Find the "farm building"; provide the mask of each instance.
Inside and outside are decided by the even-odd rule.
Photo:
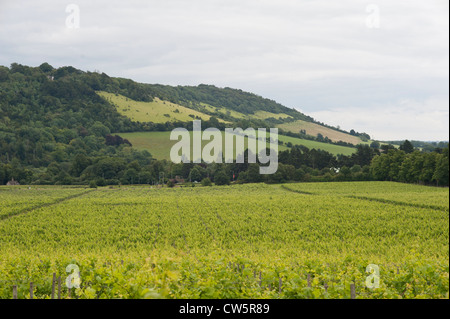
[[[6,184],[8,185],[6,186],[19,186],[20,184],[20,183],[14,180],[14,178]]]

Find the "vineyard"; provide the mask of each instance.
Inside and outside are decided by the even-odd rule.
[[[55,187],[0,187],[0,299],[13,299],[13,286],[18,298],[50,299],[54,295],[54,275],[63,279],[59,292],[62,298],[209,298],[278,298],[282,299],[301,298],[449,298],[449,189],[384,182],[357,182],[352,183],[289,184],[281,185],[250,184],[219,187],[187,187],[170,189],[140,186],[91,189]],[[67,291],[66,278],[71,274],[65,270],[69,264],[78,266],[81,286]],[[377,265],[379,269],[379,288],[368,287],[367,278],[374,274],[366,272],[368,265]]]

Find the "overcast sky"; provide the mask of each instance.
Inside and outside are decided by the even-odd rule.
[[[221,87],[230,87],[252,92],[297,109],[325,123],[370,134],[373,138],[381,140],[449,140],[449,4],[448,0],[250,0],[174,0],[120,1],[0,0],[0,65],[8,66],[14,62],[35,67],[46,61],[55,67],[70,65],[85,71],[97,70],[112,76],[130,78],[139,82],[184,85],[212,84]]]

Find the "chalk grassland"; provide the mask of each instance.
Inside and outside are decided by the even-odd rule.
[[[101,96],[113,105],[114,105],[119,113],[126,116],[134,121],[145,122],[161,123],[181,121],[184,122],[188,122],[198,118],[202,120],[209,120],[211,116],[167,101],[163,101],[157,98],[152,102],[138,102],[121,95],[104,92],[96,92]]]
[[[170,141],[170,136],[171,132],[137,132],[135,133],[119,133],[120,136],[129,140],[136,149],[145,150],[149,151],[154,158],[162,160],[164,159],[169,160],[170,158],[170,150],[178,141]],[[291,142],[294,145],[303,145],[311,149],[322,149],[336,155],[339,154],[350,155],[357,151],[353,148],[352,148],[329,144],[283,136],[279,136],[279,140],[285,143]],[[283,151],[289,149],[284,145],[279,145],[279,151]],[[204,146],[210,142],[203,140],[202,145]],[[245,145],[247,145],[247,138],[245,138]]]
[[[19,298],[29,298],[29,282],[34,282],[34,298],[49,298],[52,290],[52,274],[67,278],[66,267],[70,263],[80,266],[81,288],[72,290],[71,298],[351,298],[351,284],[355,285],[355,298],[448,298],[449,284],[449,221],[447,189],[384,182],[380,183],[361,182],[357,183],[267,185],[262,184],[166,189],[142,187],[101,188],[75,197],[0,220],[0,298],[12,298],[12,286],[17,285]],[[0,202],[10,201],[13,197],[19,206],[34,196],[39,197],[39,191],[24,189],[32,194],[22,199],[14,194],[14,188],[0,187]],[[371,289],[366,288],[366,268],[371,263],[380,267],[380,288]],[[405,206],[414,195],[424,194],[421,202],[442,207]],[[396,202],[371,201],[350,196],[371,196],[391,199],[394,193]],[[62,298],[68,298],[68,290],[63,286]],[[62,189],[53,187],[55,198]]]
[[[307,135],[317,136],[319,133],[335,142],[341,141],[357,145],[362,143],[362,140],[358,137],[353,136],[336,130],[313,123],[300,120],[294,122],[281,124],[276,126],[286,131],[289,131],[295,133],[300,133],[301,130],[306,130]]]

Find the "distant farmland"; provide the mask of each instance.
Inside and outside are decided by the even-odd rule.
[[[134,133],[119,133],[120,136],[129,140],[136,149],[149,151],[154,158],[161,160],[165,159],[170,161],[170,151],[173,145],[177,144],[177,141],[170,141],[170,132],[136,132]],[[320,149],[325,150],[335,155],[339,154],[350,155],[356,152],[355,148],[346,147],[330,144],[284,136],[279,136],[280,141],[286,143],[290,142],[294,145],[303,145],[311,149]],[[279,145],[279,151],[287,150],[289,148],[285,145]],[[210,142],[207,141],[203,141],[203,147]],[[246,140],[246,146],[247,144],[247,138]]]

